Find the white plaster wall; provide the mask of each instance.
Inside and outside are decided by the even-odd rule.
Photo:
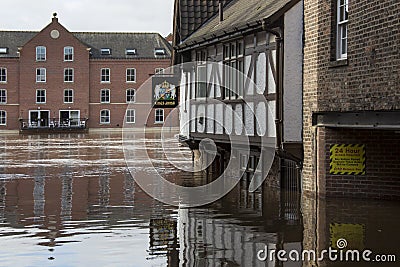
[[[188,125],[189,117],[189,103],[187,102],[186,105],[186,111],[185,108],[185,103],[183,102],[187,101],[186,90],[186,77],[182,71],[180,87],[180,93],[179,91],[180,96],[180,100],[181,100],[179,108],[180,120],[180,134],[187,137],[189,136],[189,123]]]
[[[254,108],[254,103],[250,102],[245,105],[245,123],[246,135],[250,136],[254,136],[254,113],[255,115]]]
[[[241,104],[237,104],[235,107],[235,119],[234,117],[235,125],[235,134],[237,135],[241,135],[242,133],[243,125],[242,110],[242,106]]]
[[[268,125],[267,130],[267,136],[270,137],[276,137],[275,117],[276,107],[276,102],[274,101],[268,101],[268,108],[269,108],[271,112],[268,112],[267,125]]]
[[[256,78],[257,76],[257,93],[259,94],[263,94],[266,86],[266,63],[266,54],[264,53],[260,53],[257,62],[257,68],[256,66],[257,73]]]
[[[209,133],[213,134],[214,132],[214,105],[212,104],[208,104],[207,107],[207,133]]]
[[[302,44],[303,26],[303,8],[302,1],[300,1],[285,14],[284,23],[285,24],[284,35],[284,80],[283,107],[284,112],[283,117],[284,125],[284,142],[300,142],[302,139],[302,60],[303,56],[302,52],[303,42]]]
[[[215,116],[216,120],[216,126],[215,133],[218,134],[223,134],[223,123],[224,125],[223,116],[223,104],[216,104]]]
[[[270,59],[267,60],[268,64],[268,93],[275,93],[276,91],[276,82],[274,78],[271,65],[273,66],[276,71],[276,50],[274,50],[271,52],[272,56],[272,61],[268,60]]]
[[[233,113],[232,107],[231,105],[227,105],[225,106],[225,110],[224,127],[227,134],[231,134],[232,132]]]
[[[266,134],[267,112],[266,107],[264,102],[260,102],[257,106],[256,109],[257,129],[257,133],[259,136],[263,136]]]

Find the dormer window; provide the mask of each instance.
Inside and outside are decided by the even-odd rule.
[[[165,56],[166,54],[166,52],[164,48],[155,48],[155,55],[158,56]]]
[[[8,48],[6,47],[0,47],[0,54],[8,54]]]
[[[111,55],[111,49],[109,48],[101,48],[100,52],[101,50],[101,55]]]
[[[126,49],[126,55],[137,55],[137,53],[136,49]]]

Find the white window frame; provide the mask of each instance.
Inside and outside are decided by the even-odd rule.
[[[110,103],[111,97],[111,93],[110,89],[104,88],[100,90],[100,103]],[[107,92],[104,97],[106,98],[103,102],[103,92]]]
[[[127,68],[126,71],[126,82],[129,83],[136,83],[136,69],[134,68]],[[130,72],[133,71],[133,74],[128,72]],[[133,80],[132,78],[133,76]]]
[[[64,68],[64,82],[69,83],[73,83],[74,81],[74,68]],[[69,72],[67,76],[66,70],[67,71],[70,71],[68,70],[72,70],[72,74],[73,75],[69,75]],[[72,80],[66,80],[67,77],[71,77],[70,76],[72,77]]]
[[[348,0],[337,0],[337,21],[336,19],[337,27],[337,49],[336,56],[338,60],[343,59],[347,59],[348,45],[347,39],[348,37]],[[345,13],[341,14],[341,11]],[[343,41],[345,42],[343,46]],[[345,37],[344,35],[345,32]],[[345,48],[344,47],[345,44]]]
[[[73,103],[74,101],[74,90],[72,89],[64,89],[63,100],[64,103]],[[72,92],[72,95],[66,95],[67,92]],[[66,101],[66,99],[71,99],[71,101]]]
[[[46,68],[36,68],[36,81],[37,83],[41,83],[46,82]],[[38,73],[39,72],[41,73]]]
[[[46,104],[47,100],[47,94],[46,89],[36,89],[36,104]],[[38,96],[38,92],[40,91],[43,91],[44,92],[44,96]],[[38,102],[38,97],[44,97],[44,101],[42,101]]]
[[[165,69],[166,68],[155,68],[155,74],[162,74]]]
[[[135,109],[127,109],[126,112],[125,119],[126,117],[125,122],[128,123],[135,123],[136,115]]]
[[[110,114],[110,110],[108,109],[104,109],[100,110],[100,124],[110,124],[111,121],[110,116],[111,118]],[[103,118],[108,118],[108,121],[103,121]],[[106,112],[109,114],[105,115],[101,114],[104,112]]]
[[[0,83],[7,83],[7,68],[1,67],[0,68]],[[2,74],[3,72],[4,70],[4,75]],[[4,81],[3,79],[4,76]]]
[[[5,126],[7,125],[7,111],[3,110],[0,110],[0,125]]]
[[[110,83],[111,81],[111,72],[110,68],[101,68],[100,73],[100,82],[103,83]],[[103,71],[105,72],[103,75]],[[104,77],[104,81],[103,79]]]
[[[0,89],[0,104],[6,104],[7,102],[7,90],[5,89]],[[4,102],[3,100],[4,98]]]
[[[47,57],[47,50],[45,46],[36,46],[36,61],[46,61]]]
[[[135,103],[136,99],[136,90],[132,88],[130,88],[126,90],[126,103]],[[129,93],[132,91],[133,91],[133,95]],[[133,101],[132,99],[133,97]]]
[[[64,61],[69,62],[74,61],[74,48],[71,46],[67,46],[65,47],[64,48]],[[67,59],[67,57],[68,57],[71,56],[71,59]]]
[[[164,115],[165,117],[164,109],[155,109],[155,122],[156,124],[163,123],[164,123],[165,118]],[[161,116],[160,114],[156,114],[161,111],[162,112]],[[158,117],[162,117],[162,120],[159,120]]]
[[[103,55],[111,55],[111,48],[101,48],[100,50],[100,54]]]

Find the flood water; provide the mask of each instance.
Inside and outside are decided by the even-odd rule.
[[[292,250],[313,249],[320,250],[326,248],[341,235],[345,235],[354,246],[361,249],[369,248],[376,253],[396,254],[398,264],[400,236],[398,225],[400,218],[400,205],[396,202],[339,199],[321,200],[274,188],[264,187],[254,193],[248,193],[246,182],[241,182],[227,196],[208,206],[196,208],[179,208],[165,205],[151,198],[137,185],[127,169],[124,158],[121,134],[66,134],[62,135],[8,135],[0,136],[0,266],[307,266],[324,266],[327,262],[277,261],[261,261],[257,255],[263,248]],[[158,141],[159,134],[146,135],[148,148],[153,150],[152,157],[157,161],[157,168],[171,179],[189,185],[203,182],[205,173],[189,174],[172,168],[163,154]],[[191,164],[190,150],[180,147],[180,153],[186,154],[187,164]],[[328,263],[335,266],[351,266],[355,263]],[[394,263],[380,263],[379,266],[399,266]]]

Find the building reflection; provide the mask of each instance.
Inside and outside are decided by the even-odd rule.
[[[126,169],[121,148],[120,136],[107,134],[100,136],[98,140],[82,136],[65,138],[57,136],[50,140],[43,140],[38,137],[30,137],[23,140],[7,141],[12,144],[5,152],[4,145],[0,152],[4,160],[12,160],[13,164],[3,167],[2,174],[19,174],[25,178],[0,179],[0,219],[2,230],[0,236],[15,235],[14,228],[25,232],[35,228],[41,231],[31,231],[31,238],[39,238],[38,245],[54,248],[58,246],[68,246],[68,242],[76,242],[80,235],[95,235],[102,231],[112,234],[119,229],[148,229],[148,243],[142,245],[146,248],[148,261],[163,258],[169,266],[298,266],[302,264],[289,265],[285,263],[260,261],[257,257],[257,251],[267,246],[271,248],[292,248],[301,249],[303,231],[299,197],[290,192],[285,192],[265,186],[253,193],[248,192],[248,181],[243,181],[224,198],[206,207],[183,209],[177,209],[162,204],[151,198],[136,185],[133,178]],[[186,183],[203,184],[210,174],[196,173],[183,175],[177,172],[168,172],[166,179]],[[157,163],[159,168],[170,168],[159,151],[151,149],[148,155],[161,160]],[[27,153],[18,153],[23,145]],[[128,247],[121,247],[121,251],[129,251]],[[152,142],[155,147],[160,145],[156,142]]]

